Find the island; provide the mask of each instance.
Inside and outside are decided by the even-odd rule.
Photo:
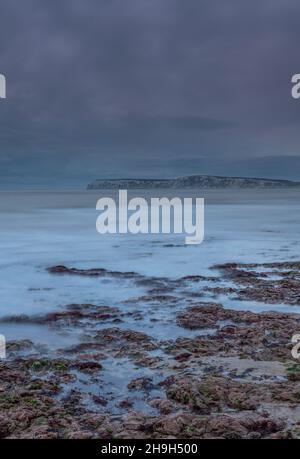
[[[287,180],[260,178],[242,177],[233,177],[206,175],[191,175],[167,179],[132,178],[124,179],[97,179],[88,184],[87,189],[91,190],[100,189],[211,189],[258,188],[300,188],[300,182]]]

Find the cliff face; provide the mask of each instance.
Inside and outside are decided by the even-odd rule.
[[[228,177],[201,175],[194,175],[192,176],[185,176],[172,179],[126,179],[96,180],[87,185],[87,189],[152,189],[165,188],[172,189],[194,189],[203,188],[207,189],[238,188],[291,188],[300,187],[300,182],[295,182],[287,180],[282,180],[258,178]]]

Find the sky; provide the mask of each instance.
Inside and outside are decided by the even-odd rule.
[[[300,101],[291,98],[291,76],[300,72],[299,46],[300,30],[299,26],[300,4],[298,0],[138,0],[64,0],[0,0],[0,73],[5,75],[7,83],[7,99],[0,99],[0,187],[84,186],[94,178],[145,177],[167,177],[200,173],[300,179]]]

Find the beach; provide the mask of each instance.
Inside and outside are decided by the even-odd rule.
[[[205,234],[203,243],[196,246],[185,245],[183,234],[99,234],[96,230],[96,202],[102,196],[110,196],[106,190],[53,192],[49,191],[0,192],[0,275],[1,281],[0,332],[7,340],[6,359],[0,360],[0,436],[7,438],[298,438],[300,434],[300,379],[299,362],[292,357],[292,336],[300,332],[300,211],[299,190],[199,190],[176,192],[178,196],[197,196],[205,199]],[[174,196],[174,191],[154,190],[154,196]],[[152,191],[138,191],[138,195],[149,198]]]

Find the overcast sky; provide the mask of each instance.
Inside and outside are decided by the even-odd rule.
[[[261,161],[272,162],[272,174],[279,177],[283,174],[281,165],[292,164],[300,157],[300,102],[291,98],[291,75],[300,73],[299,38],[300,0],[102,0],[0,0],[0,72],[7,78],[7,100],[0,100],[0,183],[8,185],[35,184],[39,185],[68,183],[82,186],[91,179],[98,177],[162,177],[193,173],[236,173],[258,175]]]

